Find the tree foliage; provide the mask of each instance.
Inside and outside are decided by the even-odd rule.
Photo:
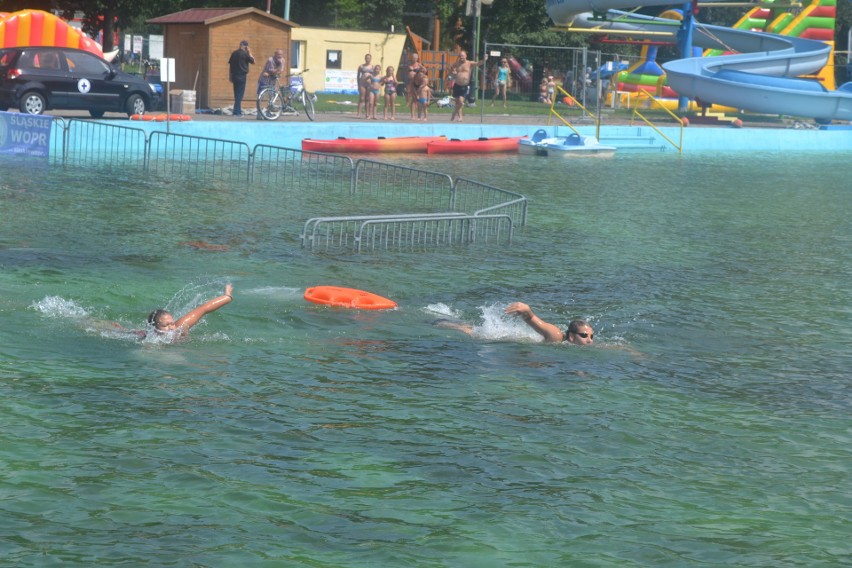
[[[473,46],[475,19],[465,14],[466,0],[290,0],[289,19],[301,25],[347,29],[380,30],[405,30],[405,24],[424,37],[431,37],[432,14],[441,22],[442,45],[435,48],[452,48],[454,43],[468,50]],[[159,31],[147,28],[145,21],[150,18],[196,7],[251,6],[266,11],[268,0],[117,0],[2,0],[3,10],[12,11],[28,8],[60,11],[65,18],[72,18],[76,12],[82,12],[84,31],[94,36],[104,30],[104,50],[112,50],[112,25],[117,24],[120,29],[137,33]],[[591,41],[587,36],[556,31],[546,12],[544,0],[495,0],[491,6],[481,6],[480,39],[487,42],[553,46],[579,46]],[[846,40],[852,21],[852,2],[840,2],[837,6],[836,49],[849,50]],[[742,8],[701,8],[699,21],[720,25],[731,25],[742,16]],[[270,11],[277,16],[284,16],[285,0],[270,0]]]
[[[403,29],[403,11],[405,4],[405,0],[373,0],[369,1],[359,0],[291,0],[290,14],[290,20],[305,26],[327,27],[347,29],[380,30],[389,30],[392,25],[397,29]],[[283,11],[284,0],[278,0],[272,4],[281,6],[282,10],[275,13],[280,15]]]

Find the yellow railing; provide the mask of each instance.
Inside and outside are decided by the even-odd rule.
[[[600,126],[599,121],[596,116],[585,107],[575,98],[569,93],[564,90],[558,85],[554,94],[554,100],[552,101],[548,118],[548,127],[551,122],[551,118],[555,115],[561,122],[575,133],[581,135],[555,108],[558,97],[556,95],[560,93],[567,97],[571,106],[580,108],[583,112],[582,116],[588,115],[594,121],[595,125],[596,137],[599,137],[599,132]]]
[[[676,143],[663,133],[661,130],[639,111],[638,107],[635,107],[631,116],[630,125],[633,126],[635,117],[638,115],[646,124],[654,130],[682,154],[683,140],[683,133],[684,125],[683,120],[673,113],[658,99],[649,93],[645,93],[649,98],[649,108],[653,106],[653,103],[670,115],[677,122],[680,127],[679,132],[679,143]]]

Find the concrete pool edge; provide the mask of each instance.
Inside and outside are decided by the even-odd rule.
[[[552,136],[567,135],[572,132],[567,126],[547,126],[539,124],[465,124],[427,123],[305,122],[285,121],[265,122],[228,117],[222,120],[203,120],[171,123],[143,122],[128,122],[120,125],[116,120],[104,121],[113,126],[118,125],[141,129],[147,132],[164,132],[241,142],[251,147],[261,144],[300,149],[302,139],[362,138],[442,135],[461,139],[532,135],[537,129],[544,129]],[[799,153],[852,151],[852,130],[838,129],[830,130],[783,128],[688,127],[683,130],[683,154],[714,153],[794,152]],[[661,142],[648,151],[659,153],[665,144],[660,136],[647,126],[614,125],[601,127],[601,139],[639,135],[659,138]],[[675,142],[680,138],[679,129],[675,127],[664,127],[659,130]],[[582,135],[595,135],[594,125],[576,127]],[[664,151],[677,155],[677,150],[669,145]]]

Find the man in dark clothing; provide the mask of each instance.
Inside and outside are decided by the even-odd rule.
[[[256,63],[252,54],[247,41],[243,39],[240,43],[239,49],[234,51],[231,55],[229,61],[229,78],[233,85],[234,97],[233,116],[242,116],[242,101],[244,96],[246,84],[246,78],[249,71],[249,65]]]

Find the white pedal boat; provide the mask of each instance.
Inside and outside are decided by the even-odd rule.
[[[576,157],[582,156],[595,157],[612,157],[618,148],[612,146],[602,145],[594,136],[582,136],[574,132],[567,136],[549,137],[546,131],[539,129],[529,138],[519,140],[519,153],[544,156],[553,156]]]

